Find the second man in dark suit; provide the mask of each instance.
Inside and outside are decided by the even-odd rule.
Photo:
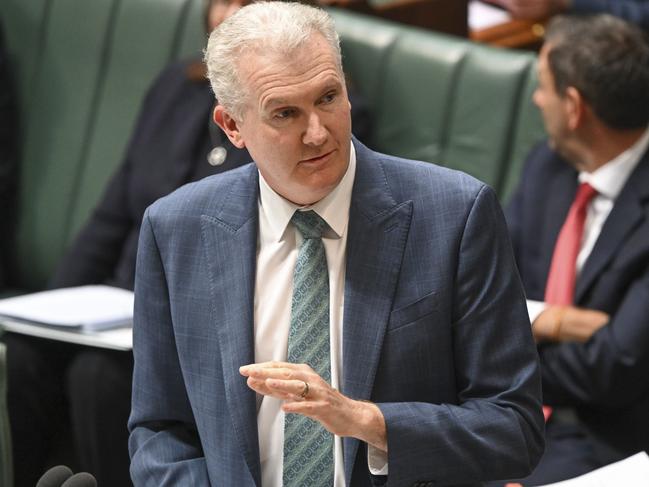
[[[527,487],[569,478],[649,448],[649,252],[649,89],[649,48],[640,30],[610,15],[580,18],[557,18],[550,26],[539,60],[539,85],[533,99],[541,110],[550,141],[532,152],[507,215],[516,255],[528,297],[541,303],[529,303],[541,360],[544,403],[554,408],[548,422],[546,453],[532,477],[523,482]]]

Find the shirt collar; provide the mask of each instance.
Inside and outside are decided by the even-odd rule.
[[[259,172],[259,180],[260,191],[259,195],[260,212],[263,212],[270,225],[270,230],[272,234],[272,240],[278,241],[282,239],[287,226],[296,210],[314,210],[329,226],[330,230],[325,231],[324,238],[341,238],[347,228],[349,217],[349,210],[353,185],[355,176],[356,162],[355,150],[351,141],[350,158],[346,173],[338,184],[325,198],[310,206],[299,206],[287,200],[274,191]]]
[[[601,195],[612,200],[616,199],[630,175],[638,164],[649,146],[649,130],[648,128],[636,143],[610,161],[591,173],[583,171],[579,173],[579,183],[588,183]]]

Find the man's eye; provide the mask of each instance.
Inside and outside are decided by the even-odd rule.
[[[321,100],[323,102],[321,103],[327,104],[332,103],[336,98],[336,93],[331,93],[324,95]]]
[[[289,118],[293,115],[294,111],[293,109],[285,109],[275,113],[274,118],[281,120]]]

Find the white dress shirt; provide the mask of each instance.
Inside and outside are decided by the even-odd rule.
[[[347,233],[352,190],[356,167],[355,151],[352,144],[348,169],[340,182],[329,195],[310,207],[299,207],[280,196],[271,188],[260,174],[259,225],[254,303],[254,328],[255,362],[286,361],[293,285],[293,273],[302,236],[290,222],[293,213],[299,209],[312,209],[330,225],[323,237],[329,275],[330,299],[331,385],[339,389],[342,363],[342,334]],[[257,418],[263,487],[282,487],[283,469],[284,417],[280,400],[257,395]],[[342,445],[341,438],[336,436],[334,440],[334,487],[345,487]]]
[[[595,245],[604,224],[612,209],[617,198],[628,179],[649,147],[649,131],[648,129],[636,143],[613,159],[592,172],[580,172],[578,178],[580,183],[587,183],[595,189],[597,193],[588,206],[584,229],[576,264],[576,271],[578,276]],[[541,302],[528,300],[528,313],[532,323],[546,307],[545,303]]]

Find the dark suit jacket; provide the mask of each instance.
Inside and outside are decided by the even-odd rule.
[[[576,283],[575,306],[601,310],[611,315],[611,321],[586,343],[567,343],[544,345],[539,348],[542,367],[544,402],[550,405],[575,407],[584,425],[601,441],[600,458],[604,464],[640,450],[649,450],[649,308],[649,155],[645,154],[621,192]],[[507,211],[508,222],[521,275],[529,298],[542,300],[555,242],[577,189],[577,172],[544,144],[534,150],[525,167],[521,182]]]
[[[208,83],[192,81],[187,76],[187,68],[194,61],[184,61],[171,65],[163,71],[152,85],[144,101],[123,162],[109,183],[98,205],[60,262],[49,284],[53,288],[98,283],[105,283],[128,289],[133,287],[138,236],[144,210],[156,200],[186,183],[198,180],[206,176],[223,172],[250,162],[247,150],[236,149],[210,118],[215,101]],[[366,139],[371,136],[370,114],[360,95],[350,92],[354,131]],[[208,164],[207,155],[214,146],[221,146],[227,149],[227,159],[222,165],[214,167]]]
[[[371,399],[379,405],[386,419],[389,449],[388,486],[472,484],[481,480],[526,475],[535,464],[543,447],[537,356],[502,214],[493,191],[471,177],[426,163],[418,163],[378,154],[356,142],[357,166],[350,211],[346,263],[342,392],[352,398]],[[199,485],[260,486],[260,474],[255,395],[237,369],[254,361],[253,310],[258,221],[258,171],[252,164],[184,187],[150,207],[143,220],[137,264],[134,340],[135,368],[130,430],[131,472],[136,486]],[[344,458],[347,487],[370,486],[365,446],[353,438],[344,438]]]

